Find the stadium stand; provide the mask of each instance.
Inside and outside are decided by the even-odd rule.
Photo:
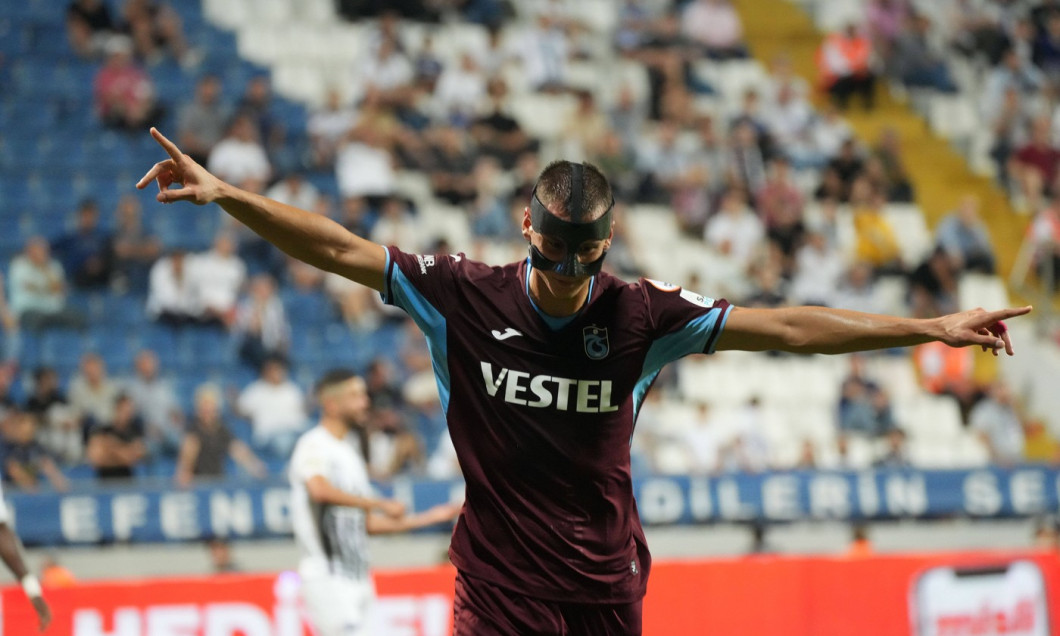
[[[778,254],[766,239],[757,246],[752,271],[736,271],[727,291],[728,256],[681,227],[674,207],[699,204],[708,216],[725,188],[754,189],[724,174],[709,174],[711,151],[695,135],[696,126],[710,120],[721,142],[713,157],[731,163],[730,132],[737,121],[751,121],[763,149],[769,146],[771,114],[743,111],[750,90],[772,110],[779,77],[762,61],[788,40],[765,46],[749,26],[748,41],[756,58],[717,61],[690,54],[663,24],[689,3],[645,2],[641,17],[619,3],[599,2],[511,3],[515,13],[496,26],[472,22],[453,12],[437,23],[399,19],[394,34],[402,55],[413,62],[429,52],[444,69],[455,66],[464,52],[489,57],[494,30],[506,57],[494,60],[493,74],[507,81],[509,117],[536,143],[539,166],[571,149],[562,135],[576,116],[576,89],[591,92],[608,127],[617,125],[623,91],[630,93],[640,129],[616,131],[628,139],[614,165],[634,175],[625,216],[632,271],[713,294],[716,284],[737,304],[769,291],[758,282],[761,271],[776,268],[783,302],[795,254]],[[41,0],[4,5],[0,18],[0,268],[4,271],[32,235],[53,238],[70,226],[77,203],[89,195],[98,202],[105,227],[112,227],[117,202],[160,154],[146,134],[107,130],[94,114],[92,84],[101,62],[79,58],[70,47],[58,4]],[[345,21],[329,0],[207,0],[173,3],[193,55],[144,64],[163,108],[162,130],[173,130],[179,109],[190,100],[197,79],[208,72],[221,78],[224,104],[238,105],[250,80],[267,76],[275,95],[256,114],[276,178],[297,170],[318,188],[339,220],[340,187],[334,171],[308,164],[307,121],[335,87],[347,105],[358,105],[370,90],[356,81],[387,31],[386,20]],[[708,402],[720,421],[753,398],[759,399],[772,468],[796,467],[807,439],[824,467],[836,461],[839,389],[847,366],[843,358],[725,354],[679,363],[674,383],[659,382],[665,424],[653,430],[653,450],[634,439],[634,450],[650,469],[679,453],[680,423],[697,402]],[[183,409],[190,413],[195,386],[218,380],[233,393],[250,382],[255,372],[239,362],[237,343],[225,328],[168,327],[148,321],[143,293],[116,288],[72,292],[68,301],[89,319],[86,331],[52,330],[20,333],[15,394],[26,394],[32,371],[41,364],[57,369],[65,386],[84,352],[99,351],[113,376],[128,376],[139,348],[156,350],[165,374],[174,380]],[[958,94],[908,89],[905,103],[882,94],[903,94],[903,87],[881,88],[881,114],[852,112],[845,115],[860,137],[859,154],[867,161],[884,120],[901,107],[900,134],[908,145],[927,127],[936,134],[931,143],[959,150],[958,160],[947,156],[946,170],[960,173],[953,186],[984,191],[1003,272],[1013,262],[1006,245],[1023,230],[999,229],[1011,220],[1002,196],[984,184],[997,174],[988,156],[991,142],[972,102],[987,68],[950,54]],[[348,326],[322,289],[294,286],[284,258],[241,235],[241,253],[251,271],[270,271],[281,281],[280,295],[290,322],[291,377],[306,390],[321,369],[342,364],[363,370],[376,357],[386,357],[407,376],[416,370],[400,319],[382,312],[373,331]],[[427,141],[436,129],[468,123],[430,120],[431,88],[416,87],[385,105],[387,125],[395,125],[393,193],[411,202],[417,229],[427,245],[442,238],[451,249],[496,262],[519,257],[523,250],[514,233],[501,242],[475,235],[468,207],[441,200]],[[907,435],[911,463],[924,468],[983,467],[989,456],[965,426],[953,401],[922,390],[909,354],[888,351],[870,358],[870,374],[894,403],[894,417]],[[935,247],[932,226],[955,198],[923,184],[936,177],[915,156],[923,147],[904,152],[918,195],[913,203],[888,201],[877,207],[899,247],[901,271],[881,272],[870,293],[880,311],[910,314],[905,274],[922,263]],[[846,202],[815,196],[834,149],[821,146],[819,159],[794,166],[799,222],[834,236],[832,246],[848,268],[858,249],[855,216]],[[216,207],[162,210],[149,192],[135,194],[144,207],[144,224],[166,250],[205,251],[226,222]],[[524,79],[531,61],[514,53],[536,39],[540,6],[556,10],[567,55],[561,62],[562,86],[538,91]],[[823,33],[865,20],[864,3],[853,0],[798,0],[786,4],[813,17]],[[961,307],[1009,305],[1010,293],[997,275],[961,275],[954,303]],[[639,162],[664,122],[677,125],[673,172]],[[503,213],[521,205],[519,168],[506,165],[499,180]],[[1042,375],[1017,362],[1002,369],[1021,391]],[[812,137],[824,119],[825,102],[811,89],[801,97],[818,108],[803,133]],[[882,440],[873,439],[849,452],[867,466],[884,451]],[[662,186],[663,199],[639,196],[649,177]],[[1028,403],[1035,416],[1055,412],[1040,395]],[[249,442],[249,430],[225,404],[226,417]],[[933,2],[914,2],[935,21],[945,20]],[[797,67],[812,82],[806,61],[812,51],[795,52]],[[379,212],[373,200],[359,226],[369,229]],[[151,475],[172,474],[171,457],[150,468]],[[737,2],[740,12],[757,14],[752,2]],[[83,467],[67,466],[70,477],[85,476]],[[781,146],[764,154],[768,158],[792,150]],[[587,160],[597,160],[597,150],[581,148]],[[111,13],[120,15],[121,1],[110,0]],[[273,473],[281,469],[283,458],[272,458]],[[998,369],[987,368],[982,379],[992,379]]]

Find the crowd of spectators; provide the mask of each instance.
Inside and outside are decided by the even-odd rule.
[[[858,141],[842,114],[854,104],[871,109],[882,82],[948,94],[958,89],[947,61],[952,49],[988,64],[983,114],[998,132],[999,177],[1029,200],[1041,199],[1054,220],[1039,225],[1060,237],[1056,208],[1046,206],[1060,159],[1047,89],[1056,74],[1060,18],[1042,10],[1023,14],[976,3],[961,25],[940,30],[918,1],[874,0],[864,24],[850,24],[827,37],[818,55],[819,75],[813,83],[797,76],[784,55],[772,60],[765,81],[728,95],[699,62],[736,63],[749,55],[739,16],[727,0],[623,3],[605,50],[638,70],[605,91],[578,79],[577,68],[602,56],[570,2],[546,1],[514,30],[501,2],[462,2],[465,17],[485,25],[486,37],[445,56],[437,50],[430,22],[421,40],[404,36],[411,17],[400,2],[390,11],[372,9],[362,64],[293,130],[277,117],[269,77],[260,74],[232,87],[222,75],[203,71],[183,103],[160,103],[146,69],[169,60],[194,70],[198,54],[183,35],[178,12],[164,3],[128,0],[116,18],[100,0],[74,0],[66,16],[70,42],[77,55],[101,63],[94,90],[101,122],[136,133],[168,116],[185,151],[227,181],[330,217],[371,240],[415,251],[445,252],[445,237],[425,234],[418,223],[425,212],[398,187],[401,174],[422,174],[432,200],[466,212],[473,244],[452,247],[469,252],[518,240],[512,220],[521,213],[544,159],[554,153],[599,164],[611,178],[619,205],[662,204],[671,209],[684,238],[701,241],[707,267],[681,282],[748,307],[809,303],[871,311],[894,311],[880,301],[878,279],[901,280],[907,294],[902,311],[925,318],[955,309],[957,280],[966,272],[994,273],[996,261],[974,197],[954,193],[954,209],[937,228],[935,248],[915,261],[906,261],[885,210],[915,199],[914,183],[902,162],[900,133],[887,127],[876,140]],[[32,238],[7,270],[7,301],[0,306],[7,375],[18,373],[18,332],[89,327],[85,314],[66,302],[69,291],[133,295],[151,322],[175,330],[209,331],[234,344],[240,365],[260,376],[245,386],[198,386],[191,405],[181,403],[156,352],[141,350],[126,378],[110,378],[102,357],[90,351],[69,380],[49,368],[27,369],[27,402],[12,405],[3,425],[4,475],[24,486],[44,477],[63,488],[60,468],[87,462],[100,478],[140,474],[164,460],[179,484],[221,474],[229,458],[254,478],[285,456],[313,413],[290,369],[302,361],[292,344],[302,316],[290,316],[281,297],[285,291],[326,295],[341,323],[358,334],[401,321],[372,292],[291,261],[237,224],[221,221],[211,247],[164,245],[143,220],[140,200],[130,195],[111,212],[86,199],[77,207],[71,232]],[[422,339],[409,329],[396,360],[376,359],[366,371],[375,407],[370,453],[372,474],[381,478],[400,472],[448,477],[456,470]],[[836,449],[803,448],[799,467],[858,465],[846,450],[866,438],[879,450],[867,462],[891,466],[908,465],[903,429],[878,382],[865,376],[855,357],[835,408]],[[673,461],[695,472],[762,470],[774,466],[756,399],[733,415],[741,424],[720,434],[710,404],[696,404],[683,428],[688,455]],[[1015,434],[980,422],[1007,408],[1004,391],[930,375],[946,353],[926,350],[917,354],[929,391],[958,398],[964,416],[997,461],[1012,461]],[[519,101],[530,95],[571,102],[549,138],[520,114]],[[619,226],[609,267],[624,278],[645,274],[636,239]],[[833,103],[816,110],[810,101],[815,88],[831,94]],[[337,183],[333,194],[315,187],[321,174]],[[839,226],[853,227],[853,244],[843,244]]]

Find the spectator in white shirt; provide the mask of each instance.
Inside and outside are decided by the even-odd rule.
[[[273,457],[288,458],[300,433],[304,430],[307,416],[303,391],[293,382],[288,379],[286,364],[280,360],[273,359],[265,362],[259,378],[244,388],[238,397],[237,408],[240,415],[250,420],[254,446]]]
[[[25,329],[33,330],[55,327],[84,328],[86,318],[66,304],[66,276],[60,263],[51,257],[49,245],[43,237],[35,236],[27,240],[22,254],[12,260],[9,273],[9,311]]]
[[[408,58],[400,50],[393,36],[384,36],[379,42],[378,49],[360,65],[360,74],[355,83],[360,88],[359,95],[370,89],[379,91],[382,101],[389,104],[403,103],[410,95],[415,74],[414,68]]]
[[[313,184],[305,180],[304,176],[296,170],[288,173],[265,192],[267,197],[304,210],[313,210],[317,208],[320,192]]]
[[[246,265],[236,252],[235,238],[225,231],[216,235],[211,250],[189,256],[187,260],[187,275],[202,309],[204,321],[227,325],[233,321],[235,308],[239,293],[246,279]]]
[[[518,44],[514,48],[522,62],[524,74],[529,85],[536,90],[558,90],[564,86],[567,62],[570,52],[570,42],[560,23],[547,13],[541,11],[538,15],[535,25],[527,30]]]
[[[795,253],[795,270],[791,287],[791,297],[797,304],[808,304],[831,305],[835,294],[845,271],[845,265],[841,254],[834,246],[830,245],[824,232],[819,228],[811,228],[807,233],[805,242]]]
[[[198,323],[203,319],[202,305],[195,287],[187,274],[187,258],[184,249],[173,249],[170,254],[157,260],[150,270],[146,312],[151,319],[161,323],[176,326]]]
[[[261,182],[267,181],[271,174],[271,168],[265,148],[260,141],[257,129],[253,121],[245,115],[238,115],[230,124],[227,135],[212,148],[207,163],[207,169],[222,179],[231,183],[239,184],[249,180]]]
[[[765,236],[764,226],[758,217],[748,206],[743,191],[738,189],[731,189],[722,196],[719,210],[707,223],[704,236],[707,243],[713,247],[728,253],[745,269],[749,266],[756,251],[762,243]]]
[[[1022,462],[1024,453],[1025,437],[1022,421],[1010,389],[1003,381],[997,381],[989,389],[988,395],[974,406],[969,415],[969,428],[977,434],[990,453],[991,460],[1001,465],[1009,465]]]
[[[482,108],[483,104],[486,100],[486,78],[473,54],[465,51],[461,56],[459,64],[448,68],[442,72],[434,91],[434,104],[436,115],[442,123],[466,128]]]
[[[259,274],[251,280],[247,294],[239,303],[235,319],[235,331],[241,340],[240,355],[243,361],[254,367],[259,368],[269,359],[286,359],[290,336],[290,328],[282,302],[276,293],[276,284],[268,274]]]
[[[120,386],[108,376],[106,366],[99,354],[92,352],[82,355],[79,372],[71,379],[68,396],[70,405],[82,423],[83,430],[87,430],[90,426],[110,424],[113,420],[116,400],[120,393]]]
[[[706,54],[712,58],[721,60],[747,57],[748,53],[743,41],[742,23],[739,16],[728,0],[694,0],[685,7],[681,20],[683,34],[695,43],[701,46]]]
[[[337,151],[348,133],[356,124],[358,118],[357,111],[345,103],[340,92],[333,88],[328,91],[324,108],[311,113],[307,122],[307,131],[310,141],[313,165],[320,168],[334,167]]]

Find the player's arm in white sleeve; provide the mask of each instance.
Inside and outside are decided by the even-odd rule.
[[[39,581],[29,571],[22,557],[20,541],[8,524],[7,510],[0,490],[0,557],[11,572],[21,584],[38,617],[38,626],[41,631],[45,630],[51,621],[51,614],[49,606],[44,599]]]
[[[229,214],[287,254],[325,271],[333,272],[379,291],[383,291],[386,256],[383,247],[348,231],[341,225],[324,216],[296,208],[238,188],[219,179],[182,152],[174,143],[152,127],[151,134],[171,157],[154,165],[136,185],[141,190],[154,181],[159,187],[158,201],[165,203],[189,201],[199,205],[217,203]],[[180,184],[181,188],[169,189],[173,184]]]
[[[1031,306],[991,311],[977,309],[926,319],[913,319],[822,307],[798,307],[767,309],[734,307],[718,340],[716,350],[739,350],[754,351],[775,350],[799,353],[833,354],[916,345],[932,341],[940,341],[953,347],[978,345],[996,355],[1003,349],[1009,356],[1014,354],[1008,331],[999,325],[1000,321],[1028,314]]]
[[[317,474],[310,477],[305,481],[306,488],[309,498],[314,502],[362,509],[367,512],[378,511],[389,517],[399,518],[405,514],[405,506],[397,500],[358,496],[344,491],[331,484],[325,476]]]

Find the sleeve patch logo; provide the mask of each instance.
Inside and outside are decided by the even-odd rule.
[[[646,279],[649,283],[661,291],[668,292],[679,290],[680,286],[673,284],[652,279]]]
[[[421,274],[427,274],[427,268],[431,267],[435,265],[435,256],[431,255],[417,255],[416,258],[420,268]]]
[[[715,302],[713,298],[706,297],[689,290],[682,290],[680,296],[687,301],[696,305],[708,308],[713,306]]]

